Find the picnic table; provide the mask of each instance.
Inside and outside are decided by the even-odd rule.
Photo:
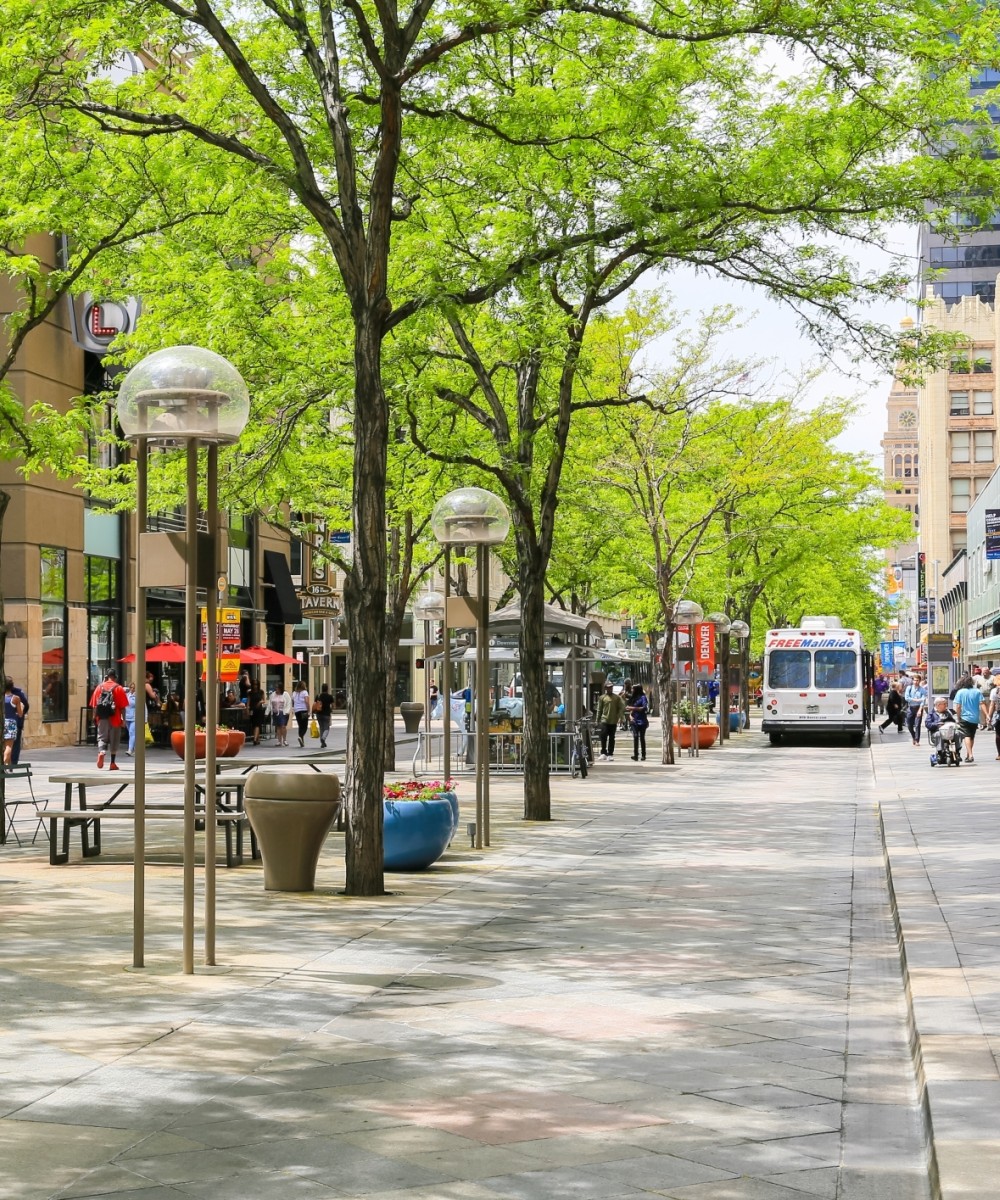
[[[64,785],[64,800],[62,809],[52,804],[38,810],[39,816],[49,822],[49,859],[51,866],[68,863],[70,830],[75,827],[80,829],[83,858],[99,857],[101,850],[101,821],[105,819],[135,819],[135,806],[115,805],[118,800],[136,784],[135,774],[88,771],[48,776],[49,782]],[[243,860],[242,828],[247,816],[242,805],[246,779],[218,775],[210,782],[203,771],[196,780],[197,814],[200,821],[207,819],[207,793],[213,790],[215,797],[215,820],[226,830],[226,862],[228,867],[240,866]],[[178,820],[184,817],[184,808],[177,804],[147,804],[145,808],[145,820]],[[176,790],[181,781],[175,771],[145,775],[145,789],[170,786]],[[110,788],[112,793],[95,804],[87,790],[99,787]],[[252,856],[257,857],[256,843],[251,832]],[[60,850],[58,825],[63,824]]]

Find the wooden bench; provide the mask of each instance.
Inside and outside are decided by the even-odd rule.
[[[135,808],[111,808],[86,810],[46,807],[39,810],[40,818],[50,823],[50,862],[53,866],[69,862],[69,830],[73,825],[90,826],[93,834],[93,845],[84,844],[83,857],[95,857],[101,853],[100,827],[102,822],[126,820],[134,824],[136,815]],[[217,824],[226,830],[226,864],[229,868],[240,866],[244,862],[242,828],[247,819],[244,811],[216,811],[215,817]],[[183,822],[184,810],[176,807],[169,808],[147,807],[144,812],[144,822],[165,820]],[[58,824],[63,821],[63,844],[61,853],[54,852],[58,837]],[[196,822],[203,827],[206,814],[204,808],[196,811]],[[259,858],[259,852],[252,837],[252,858]]]
[[[114,803],[137,782],[132,774],[87,771],[75,774],[49,776],[49,782],[64,784],[64,802],[61,809],[51,804],[40,812],[49,823],[49,861],[52,866],[69,862],[69,837],[72,827],[80,828],[83,858],[97,857],[101,852],[100,821],[106,818],[116,820],[122,815],[134,822],[136,809],[132,804],[118,805]],[[247,821],[243,806],[243,796],[246,780],[242,777],[216,778],[214,786],[202,775],[195,781],[198,797],[197,820],[203,823],[207,815],[204,801],[210,789],[216,794],[215,817],[226,832],[226,860],[229,867],[241,865],[243,860],[243,823]],[[146,820],[183,818],[183,808],[179,805],[147,804],[145,808]],[[184,782],[173,775],[163,773],[144,776],[146,789],[161,787],[182,788]],[[88,802],[87,788],[112,788],[112,794],[96,804]],[[256,840],[251,829],[252,857],[258,857]],[[58,840],[58,827],[60,819],[63,823],[61,849]],[[74,808],[74,791],[78,802]]]
[[[5,845],[9,835],[12,834],[18,846],[22,844],[14,824],[16,810],[20,807],[30,807],[33,814],[37,814],[39,806],[33,790],[31,763],[23,762],[13,766],[3,766],[4,793],[0,803],[0,845]],[[6,792],[6,784],[16,780],[23,780],[27,782],[30,795],[30,800],[26,797],[9,797]],[[39,829],[45,828],[40,818],[34,830],[32,841],[34,845]]]

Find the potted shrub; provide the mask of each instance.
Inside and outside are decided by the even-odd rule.
[[[707,749],[713,745],[719,733],[718,725],[709,721],[707,705],[697,702],[692,706],[691,701],[685,698],[676,703],[674,716],[673,731],[674,739],[681,748],[689,748],[692,744],[692,729],[696,739],[695,743],[699,749]]]
[[[459,811],[454,782],[408,780],[386,784],[384,788],[384,812],[383,833],[384,867],[386,871],[408,871],[425,869],[440,857],[450,843],[458,826]]]
[[[195,759],[202,759],[206,758],[206,732],[203,726],[195,726]],[[185,731],[182,729],[171,732],[171,745],[177,755],[183,759],[185,755]],[[216,734],[216,757],[222,757],[226,755],[229,745],[229,731],[220,728]]]
[[[227,748],[222,754],[223,757],[234,757],[238,755],[244,744],[246,736],[244,732],[224,726],[220,726],[219,731],[227,733]]]

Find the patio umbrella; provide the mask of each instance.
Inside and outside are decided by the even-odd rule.
[[[146,662],[183,663],[186,658],[186,648],[181,644],[173,642],[164,642],[146,649],[145,656]],[[134,662],[136,657],[134,653],[122,657],[118,661],[124,663]],[[201,662],[204,658],[204,653],[199,650],[196,654],[196,660]]]
[[[261,646],[242,648],[240,652],[241,661],[250,664],[276,665],[281,664],[292,664],[301,665],[301,660]]]

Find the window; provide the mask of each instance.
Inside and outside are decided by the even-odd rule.
[[[929,253],[929,262],[935,266],[968,267],[993,266],[1000,266],[1000,245],[954,246],[932,248]]]
[[[973,392],[973,415],[992,415],[993,411],[993,395],[992,391],[984,391],[978,390]]]
[[[857,657],[852,651],[842,650],[818,650],[815,655],[815,684],[818,689],[848,689],[857,687]]]
[[[772,652],[769,658],[768,677],[768,687],[777,689],[786,688],[804,689],[810,687],[810,675],[811,655],[809,650],[777,650]]]
[[[951,512],[968,512],[971,499],[971,479],[956,478],[951,480]]]
[[[40,550],[40,590],[42,629],[42,718],[44,722],[65,721],[67,717],[67,688],[66,684],[67,656],[66,549],[42,546]]]
[[[947,302],[954,302],[965,296],[978,296],[983,300],[990,303],[994,302],[996,291],[996,282],[991,282],[971,281],[973,282],[949,283],[931,283],[932,294],[939,296]]]
[[[119,651],[120,604],[119,589],[120,567],[118,560],[87,554],[85,561],[88,632],[88,685],[91,692],[103,678],[103,672],[116,661]]]
[[[898,454],[894,456],[893,465],[893,473],[894,477],[901,478],[902,476],[902,464],[903,462],[902,455]]]
[[[951,453],[950,460],[954,463],[970,463],[970,433],[966,431],[960,432],[951,432]]]
[[[974,462],[990,462],[994,461],[993,434],[991,430],[974,431]]]
[[[910,454],[906,454],[903,459],[903,474],[904,478],[910,478],[912,475],[912,458]]]
[[[970,412],[969,405],[969,391],[954,391],[950,393],[950,415],[968,417]]]
[[[992,373],[993,368],[992,357],[992,349],[974,348],[972,356],[973,364],[973,373],[978,374],[987,374]]]

